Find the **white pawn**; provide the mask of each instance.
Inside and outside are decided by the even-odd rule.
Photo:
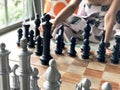
[[[82,87],[83,89],[81,90],[90,90],[91,85],[91,81],[87,78],[85,78],[81,81]]]
[[[112,90],[112,87],[109,82],[106,82],[102,84],[102,90]]]
[[[81,82],[78,84],[76,84],[76,90],[82,90],[82,86]]]
[[[31,84],[30,86],[30,90],[41,90],[38,85],[37,82],[38,78],[39,80],[38,74],[39,72],[37,68],[33,68],[32,70],[32,74],[30,80],[30,84]]]
[[[15,64],[12,69],[12,72],[10,74],[10,88],[13,90],[19,90],[20,88],[19,76],[16,75],[16,69],[19,67],[17,66],[19,65]]]
[[[49,66],[45,73],[45,76],[46,80],[43,85],[45,89],[46,90],[60,90],[61,80],[60,82],[61,76],[61,75],[57,69],[56,67],[56,63],[54,59],[51,59],[49,62]]]

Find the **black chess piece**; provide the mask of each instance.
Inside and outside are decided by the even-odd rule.
[[[35,43],[33,37],[34,39],[34,31],[32,30],[30,30],[29,34],[28,38],[29,37],[28,47],[31,48],[35,48]]]
[[[99,45],[97,52],[97,60],[100,62],[105,62],[105,54],[106,52],[104,40],[105,36],[105,30],[103,30],[102,34],[102,38]]]
[[[83,59],[89,59],[90,53],[89,39],[91,28],[89,23],[91,22],[89,21],[88,20],[84,28],[83,37],[84,41],[83,39],[83,47],[82,45],[81,50],[82,54],[81,55]]]
[[[43,52],[41,57],[40,58],[42,64],[44,65],[48,65],[50,60],[51,58],[52,60],[52,56],[50,54],[50,39],[52,38],[51,33],[51,29],[52,23],[50,21],[51,18],[49,14],[46,14],[44,17],[45,21],[42,23],[43,31]]]
[[[120,35],[116,35],[115,38],[116,43],[118,43],[119,45],[120,46],[120,39]],[[119,46],[119,52],[120,52],[120,48]],[[120,53],[119,54],[119,59],[120,57]]]
[[[20,27],[20,29],[18,29],[17,34],[18,32],[18,37],[17,46],[20,46],[20,39],[22,38],[23,34],[22,35],[23,31]]]
[[[43,13],[43,14],[41,18],[41,22],[45,22],[45,15],[48,13]]]
[[[37,56],[41,56],[42,54],[43,48],[42,39],[40,35],[38,35],[35,40],[36,44],[36,48],[35,53]]]
[[[62,24],[59,29],[58,32],[59,30],[59,34],[61,37],[62,47],[64,50],[65,45],[64,40],[64,34],[63,36],[64,32],[64,25]]]
[[[89,21],[88,20],[84,28],[84,30],[82,36],[83,34],[83,39],[87,39],[88,43],[89,41],[89,40],[91,28],[89,23],[91,22]],[[84,46],[81,47],[81,51],[82,53],[83,49]]]
[[[120,48],[120,36],[118,35],[116,36],[115,37],[116,45],[113,46],[113,51],[112,55],[110,59],[113,64],[118,64],[119,62],[119,56],[120,50],[119,52]]]
[[[39,28],[41,22],[40,19],[39,14],[37,14],[36,17],[37,17],[35,21],[35,36],[36,38],[39,34],[40,36],[40,32],[38,28]]]
[[[89,41],[88,39],[84,39],[83,43],[84,41],[84,44],[82,48],[82,54],[81,55],[83,59],[89,59],[90,54],[90,50]]]
[[[71,37],[70,41],[71,41],[69,54],[70,56],[75,57],[76,55],[75,47],[76,43],[76,38],[75,37]]]
[[[58,54],[62,54],[62,49],[63,51],[62,44],[62,40],[61,42],[62,38],[61,35],[58,35],[56,39],[56,48],[55,53]]]
[[[28,39],[26,40],[29,41],[29,37],[27,36],[29,36],[29,32],[30,24],[24,24],[23,27],[24,25],[25,34],[24,32],[24,37]]]

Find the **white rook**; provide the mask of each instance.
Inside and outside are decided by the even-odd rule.
[[[28,51],[27,46],[27,39],[26,38],[22,38],[20,42],[20,46],[22,49],[19,53],[18,57],[19,61],[19,67],[16,71],[16,73],[19,77],[20,85],[20,90],[30,90],[30,76],[32,72],[31,66],[30,63],[30,59],[32,52],[30,51]]]
[[[10,51],[9,51],[5,49],[6,45],[3,43],[1,43],[0,46],[0,90],[10,90],[10,83],[9,78],[9,74],[11,70],[10,69],[9,62],[8,58],[9,58]]]

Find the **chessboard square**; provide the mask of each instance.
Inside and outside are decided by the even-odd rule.
[[[40,58],[37,56],[33,56],[35,55],[31,56],[31,60],[30,58],[32,64],[37,64],[35,63],[39,61],[40,63]]]
[[[82,75],[86,69],[86,67],[83,67],[74,65],[70,65],[68,69],[67,68],[67,72],[69,72],[78,74]]]
[[[83,75],[91,77],[98,78],[98,79],[102,78],[103,72],[101,71],[88,68],[87,67]]]
[[[67,64],[71,64],[74,60],[74,58],[69,58],[71,57],[67,58],[69,57],[65,55],[55,55],[60,58],[56,58],[56,62],[61,63]]]
[[[119,84],[114,82],[111,82],[106,80],[102,80],[100,84],[99,90],[100,89],[101,90],[102,84],[106,82],[109,82],[112,87],[112,90],[119,90]]]
[[[61,63],[57,63],[56,61],[56,66],[58,70],[63,71],[65,72],[70,65],[69,64]]]
[[[82,60],[78,59],[76,59],[72,62],[72,66],[73,65],[84,67],[87,67],[89,63],[89,61]]]
[[[67,82],[62,81],[62,83],[60,89],[61,90],[75,90],[75,84]]]
[[[84,78],[88,78],[91,82],[91,89],[94,90],[99,90],[99,86],[101,81],[101,79],[99,79],[92,77],[86,76],[81,77]]]
[[[43,76],[48,67],[43,65],[44,66],[34,65],[31,67],[36,67],[39,71],[39,75],[41,76],[42,74]]]
[[[107,72],[115,73],[120,74],[120,67],[119,66],[111,65],[106,65],[105,70]]]
[[[90,62],[87,67],[88,68],[97,70],[102,71],[104,71],[105,67],[105,64],[97,62]]]
[[[120,74],[112,73],[108,72],[104,72],[102,78],[104,80],[108,80],[112,82],[120,83]]]
[[[65,72],[62,77],[62,79],[61,77],[62,81],[73,83],[75,84],[78,83],[82,76],[81,75],[68,72]]]

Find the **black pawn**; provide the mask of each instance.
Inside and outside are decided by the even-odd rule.
[[[29,24],[25,24],[23,25],[25,30],[24,37],[28,39],[26,40],[29,41],[29,31],[30,25]]]
[[[36,49],[35,53],[37,56],[41,56],[42,55],[43,47],[42,43],[42,39],[39,34],[36,38],[35,43],[36,41]]]
[[[20,46],[20,39],[22,38],[23,34],[22,35],[23,31],[21,28],[16,32],[18,33],[18,37],[17,46]]]
[[[105,54],[106,52],[104,40],[105,36],[105,29],[102,34],[102,38],[97,51],[97,60],[100,62],[105,62]]]
[[[34,39],[34,31],[32,30],[30,30],[29,34],[29,38],[28,47],[30,48],[34,48],[35,47],[35,43],[33,37]]]
[[[75,47],[76,43],[76,38],[75,37],[71,37],[70,41],[71,41],[69,54],[70,56],[75,57],[76,55]]]
[[[41,22],[40,19],[39,14],[36,15],[35,26],[35,36],[36,38],[39,34],[40,36],[40,32],[38,28],[39,28]]]
[[[49,61],[53,58],[52,57],[50,54],[50,40],[52,37],[51,33],[51,29],[52,23],[50,21],[51,18],[49,14],[46,14],[44,17],[45,21],[42,23],[43,31],[43,52],[41,57],[40,58],[42,64],[45,65],[49,65]]]
[[[110,59],[113,64],[118,64],[119,62],[119,54],[120,50],[119,52],[120,48],[120,36],[116,36],[115,38],[116,42],[116,45],[113,46],[113,52],[111,58],[112,59]]]
[[[62,43],[61,39],[62,39],[61,35],[58,35],[56,39],[56,48],[55,53],[58,54],[62,54],[63,47],[62,49]]]

